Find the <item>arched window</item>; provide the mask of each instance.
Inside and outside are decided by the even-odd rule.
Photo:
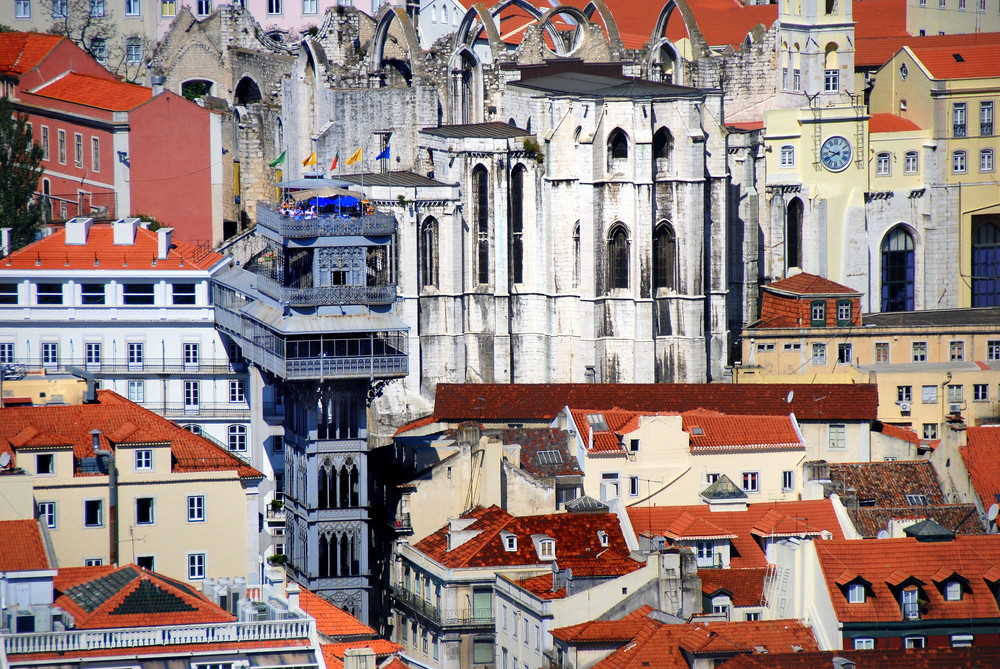
[[[523,235],[524,181],[526,170],[525,165],[518,164],[513,170],[511,174],[510,196],[511,200],[511,213],[510,232],[511,236],[510,247],[511,277],[514,283],[523,283]]]
[[[608,289],[627,289],[629,285],[629,240],[628,233],[625,227],[619,224],[613,227],[609,236],[607,248],[608,265],[607,280]]]
[[[803,207],[802,199],[794,198],[787,204],[786,215],[785,241],[786,267],[802,267],[801,251]]]
[[[671,226],[667,224],[661,224],[655,231],[653,237],[653,289],[663,288],[672,289],[676,288],[676,241],[675,234]]]
[[[654,134],[653,141],[653,148],[654,158],[656,162],[656,168],[658,172],[666,171],[669,167],[671,154],[673,149],[673,140],[670,131],[665,127],[660,129]]]
[[[573,285],[578,288],[580,283],[581,251],[581,234],[580,223],[578,220],[574,226],[573,235],[574,269],[574,280]]]
[[[283,123],[280,117],[276,119],[274,142],[274,156],[277,157],[281,155],[284,150],[284,136]]]
[[[230,451],[237,452],[247,452],[247,429],[245,425],[230,425],[228,429],[228,447]]]
[[[651,73],[652,78],[669,84],[674,83],[677,74],[676,69],[677,57],[672,47],[664,43],[656,52]]]
[[[419,287],[436,287],[438,282],[438,223],[435,218],[429,217],[421,225],[418,242],[418,255],[419,259],[418,274]]]
[[[977,217],[987,219],[976,226],[973,235],[972,262],[972,307],[985,307],[1000,306],[1000,217]]]
[[[881,308],[882,312],[903,311],[910,311],[914,309],[914,287],[915,259],[913,238],[903,226],[896,226],[886,237],[881,246],[882,265]]]
[[[233,158],[238,161],[240,157],[240,132],[241,116],[238,110],[234,110],[233,115],[232,138],[232,146]]]
[[[472,171],[472,210],[476,248],[476,279],[479,284],[488,284],[490,279],[490,254],[489,221],[488,172],[482,165],[477,165]]]
[[[616,127],[609,136],[608,141],[608,150],[609,160],[623,160],[628,158],[629,146],[628,137],[623,130]]]
[[[258,84],[251,77],[243,77],[238,83],[234,93],[234,100],[235,104],[244,106],[260,102],[262,97]]]

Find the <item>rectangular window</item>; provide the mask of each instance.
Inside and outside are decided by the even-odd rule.
[[[104,564],[103,558],[84,558],[84,566],[88,567],[92,567],[101,566]]]
[[[136,16],[140,15],[140,0],[125,0],[125,16]]]
[[[938,423],[924,423],[922,426],[922,433],[924,439],[936,439],[938,436]]]
[[[790,351],[801,350],[801,343],[787,343],[783,345],[783,351]]]
[[[818,366],[827,364],[826,345],[821,343],[812,343],[812,365]]]
[[[779,159],[779,166],[785,168],[791,168],[795,166],[795,150],[793,146],[789,145],[785,145],[780,148]]]
[[[952,168],[954,173],[965,173],[967,170],[967,155],[965,151],[955,151],[952,155]]]
[[[267,13],[272,15],[281,14],[282,12],[282,0],[267,0]]]
[[[142,525],[149,525],[154,523],[154,502],[153,498],[136,498],[136,523]]]
[[[860,583],[852,583],[847,586],[847,599],[848,603],[864,603],[866,599],[865,586]]]
[[[788,87],[788,69],[783,67],[782,72],[782,89],[787,91]]]
[[[838,326],[844,326],[852,324],[852,316],[853,308],[851,300],[838,300],[837,305],[837,322]]]
[[[83,168],[83,139],[82,134],[76,133],[74,135],[74,165],[79,168]]]
[[[911,649],[920,649],[925,648],[926,642],[925,637],[919,636],[915,637],[904,637],[904,648]]]
[[[824,74],[824,82],[825,92],[839,92],[839,70],[833,69],[827,69]]]
[[[988,340],[987,345],[987,360],[992,361],[996,361],[1000,360],[1000,340]]]
[[[985,401],[989,400],[988,384],[974,384],[973,388],[974,390],[974,401]]]
[[[235,403],[242,403],[246,401],[244,380],[231,380],[229,383],[229,401]]]
[[[196,7],[196,11],[197,15],[202,16],[209,15],[212,11],[212,0],[197,0]]]
[[[31,18],[31,5],[30,0],[15,0],[15,18],[21,18],[26,19]]]
[[[100,343],[85,343],[85,361],[88,369],[99,369],[101,362],[101,350],[102,348]]]
[[[994,151],[991,149],[984,149],[980,151],[979,172],[994,172]]]
[[[203,522],[205,519],[205,499],[203,495],[187,496],[187,518],[188,522]]]
[[[51,14],[53,18],[65,18],[68,13],[68,0],[53,0],[52,3]]]
[[[90,16],[97,18],[104,17],[106,13],[105,2],[104,0],[90,0]]]
[[[58,364],[59,358],[59,347],[58,343],[52,342],[46,342],[42,344],[41,352],[42,364],[46,366],[53,366]]]
[[[959,138],[966,136],[966,122],[967,124],[966,114],[967,108],[965,103],[954,103],[952,110],[953,136]]]
[[[57,134],[58,154],[58,162],[61,164],[66,164],[66,153],[67,149],[66,144],[66,134],[65,130],[60,129]]]
[[[982,136],[991,136],[994,134],[993,117],[994,106],[992,101],[982,101],[980,104],[980,131]]]
[[[54,454],[48,453],[46,454],[36,454],[35,461],[36,459],[36,474],[45,475],[50,475],[54,474]]]
[[[794,490],[794,471],[790,470],[782,471],[782,490],[787,492]]]
[[[637,476],[631,476],[629,479],[629,494],[634,497],[639,495],[640,485],[640,478]]]
[[[138,471],[147,471],[152,470],[152,449],[136,449],[134,456],[135,469]]]
[[[775,343],[757,343],[757,352],[773,352],[775,349]]]
[[[967,6],[967,4],[966,0],[959,0],[958,5],[958,9],[961,11],[965,11]]]
[[[826,305],[824,301],[820,300],[816,300],[811,303],[810,310],[811,327],[822,327],[826,325]]]
[[[832,424],[828,426],[828,448],[833,449],[842,449],[846,448],[846,425],[842,424]]]
[[[879,153],[876,158],[876,176],[888,176],[891,172],[891,156],[887,153]]]
[[[197,413],[199,409],[200,399],[200,382],[196,380],[185,380],[183,383],[183,391],[185,412],[193,413]]]
[[[318,5],[317,0],[303,0],[303,14],[316,14],[318,11]]]
[[[204,579],[206,571],[206,555],[203,553],[188,554],[188,579],[193,580]]]
[[[924,385],[922,388],[922,403],[927,404],[935,404],[938,400],[937,394],[938,388],[936,385]]]
[[[840,343],[838,346],[838,364],[847,364],[849,365],[853,363],[852,344],[848,343]]]
[[[81,285],[81,303],[84,305],[101,305],[105,304],[105,284],[101,283],[86,283]]]
[[[130,371],[137,371],[142,370],[144,359],[144,348],[143,343],[135,342],[127,343],[128,367]]]
[[[59,283],[40,283],[36,285],[36,302],[40,305],[63,305],[63,284]]]
[[[50,160],[50,153],[49,130],[48,126],[41,126],[41,145],[43,153],[43,160],[46,161]]]
[[[897,402],[912,402],[912,386],[905,385],[907,386],[897,386]]]
[[[927,342],[913,342],[912,347],[912,362],[925,362],[927,358]]]
[[[859,650],[871,650],[875,648],[875,642],[873,638],[855,638],[853,641],[853,645],[854,649]]]
[[[801,90],[801,71],[798,69],[794,69],[793,72],[792,90],[797,91]]]
[[[85,500],[84,505],[84,523],[86,527],[99,527],[103,525],[103,500]]]
[[[192,305],[196,304],[196,285],[192,283],[179,283],[171,285],[172,303],[175,305]]]
[[[876,363],[889,363],[889,342],[877,342],[875,345],[875,350],[874,355]]]
[[[759,492],[759,472],[742,472],[742,489],[746,492]]]
[[[964,341],[951,341],[949,344],[949,355],[951,361],[964,361]]]
[[[6,342],[4,343],[0,343],[0,363],[9,364],[14,363],[15,359],[14,352],[14,344],[10,342]]]
[[[186,367],[194,367],[198,366],[200,357],[200,348],[198,343],[189,343],[183,343],[183,362]]]
[[[56,502],[42,502],[37,505],[39,521],[46,527],[50,529],[56,528]]]
[[[918,154],[915,152],[907,152],[905,155],[904,170],[906,174],[916,174],[919,170],[919,163]]]
[[[91,137],[91,149],[92,171],[99,172],[101,167],[100,154],[100,139],[97,137]]]
[[[974,636],[966,634],[953,634],[951,637],[951,647],[970,647],[974,645]]]
[[[143,59],[142,45],[141,38],[135,37],[131,37],[126,39],[126,50],[125,57],[126,63],[133,64],[141,63]]]
[[[964,388],[962,384],[949,384],[947,387],[947,401],[950,403],[958,403],[963,401],[964,397]]]
[[[714,560],[715,553],[714,548],[714,541],[698,541],[696,544],[696,555],[699,560],[708,560],[710,561]]]
[[[123,305],[151,305],[155,303],[154,283],[131,283],[123,285]]]
[[[0,304],[15,305],[18,303],[18,283],[0,283]]]
[[[171,17],[175,16],[176,12],[176,0],[161,0],[161,17]]]
[[[747,612],[743,618],[747,621],[760,621],[760,612]]]

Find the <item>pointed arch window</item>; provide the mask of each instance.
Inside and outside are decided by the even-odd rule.
[[[801,199],[794,198],[788,202],[786,213],[785,247],[786,255],[786,267],[802,267],[802,232],[803,204]]]
[[[1000,217],[990,217],[976,225],[973,235],[972,262],[972,307],[978,307],[1000,306],[1000,224]]]
[[[653,140],[653,149],[657,172],[664,172],[669,168],[671,155],[673,150],[673,140],[672,135],[668,129],[664,127],[659,129],[654,135]]]
[[[523,165],[519,164],[512,170],[510,191],[511,203],[511,220],[510,224],[511,244],[510,250],[511,276],[514,283],[523,283],[523,237],[524,185],[526,169]]]
[[[418,279],[420,287],[436,287],[438,283],[438,221],[433,217],[429,217],[421,225],[418,242],[418,254],[419,258]]]
[[[669,224],[664,223],[656,228],[653,238],[653,289],[663,288],[668,289],[676,289],[676,239],[674,231]]]
[[[627,134],[619,128],[615,128],[608,137],[607,153],[608,157],[608,169],[622,168],[629,155],[629,142]]]
[[[574,287],[579,287],[580,283],[581,251],[581,234],[580,223],[578,220],[574,226],[573,235],[573,250],[574,254],[573,258],[574,262],[574,276]]]
[[[607,281],[609,290],[618,289],[627,289],[629,285],[629,237],[625,226],[620,224],[613,227],[609,236],[607,249],[608,265]]]
[[[478,164],[473,170],[472,176],[473,196],[473,213],[476,250],[476,276],[478,284],[489,284],[490,275],[489,205],[488,186],[488,173],[485,167]]]
[[[914,309],[914,285],[915,263],[914,243],[911,235],[903,226],[897,226],[890,231],[884,240],[881,249],[882,270],[881,275],[882,282],[881,291],[881,308],[882,312],[901,311],[910,311]]]

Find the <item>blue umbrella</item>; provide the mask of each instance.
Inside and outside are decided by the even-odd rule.
[[[355,197],[342,195],[332,199],[330,202],[335,205],[348,207],[355,206],[359,204],[359,200]]]

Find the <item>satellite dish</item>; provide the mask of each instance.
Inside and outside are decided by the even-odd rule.
[[[1000,505],[995,503],[989,508],[987,516],[990,521],[995,521],[997,517],[1000,512]],[[0,456],[0,464],[4,463],[3,462],[2,456]],[[4,455],[8,455],[6,452]]]
[[[888,539],[890,536],[888,532],[889,531],[884,530],[880,530],[877,534],[877,539]]]
[[[787,395],[786,399],[786,403],[792,403],[794,396],[794,390],[790,390]]]
[[[6,469],[9,466],[11,461],[11,457],[9,452],[0,453],[0,468]]]

